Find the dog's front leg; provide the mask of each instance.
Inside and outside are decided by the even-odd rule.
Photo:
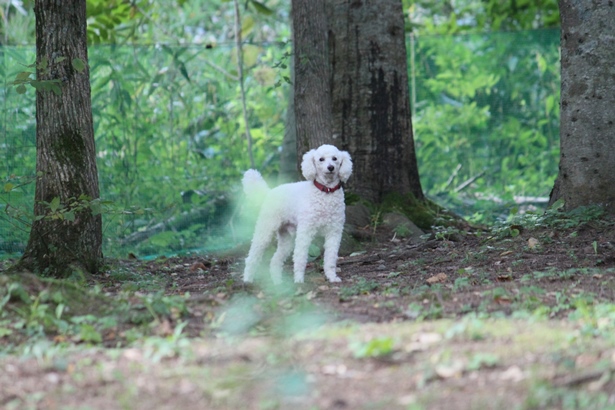
[[[330,230],[325,236],[324,251],[324,271],[326,276],[330,282],[341,282],[341,279],[337,276],[336,269],[339,248],[342,236],[342,229]]]
[[[304,276],[308,258],[309,248],[316,232],[312,229],[308,229],[305,225],[299,225],[297,228],[294,253],[293,255],[294,269],[294,279],[295,283],[304,283]]]

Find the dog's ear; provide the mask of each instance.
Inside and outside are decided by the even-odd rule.
[[[345,183],[348,180],[352,173],[352,161],[349,153],[345,151],[341,151],[341,162],[339,172],[340,180]]]
[[[302,159],[301,168],[302,173],[305,179],[309,181],[313,181],[316,177],[316,168],[314,162],[314,155],[317,150],[313,149],[304,154]]]

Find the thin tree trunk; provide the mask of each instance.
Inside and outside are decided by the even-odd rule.
[[[295,94],[294,90],[295,86],[295,81],[294,44],[293,49],[289,58],[289,68],[290,84],[288,94],[288,100],[285,124],[285,130],[280,157],[280,162],[279,183],[295,182],[301,179],[300,175],[297,148],[297,133],[295,111]],[[291,21],[291,31],[292,29],[292,23]]]
[[[297,181],[301,178],[298,165],[297,138],[297,134],[295,113],[294,92],[294,56],[290,56],[290,74],[291,82],[288,94],[288,102],[285,123],[285,130],[280,157],[280,163],[279,182],[284,183]]]
[[[330,68],[328,60],[328,30],[325,6],[325,0],[292,0],[294,61],[295,67],[294,94],[297,146],[299,157],[305,152],[326,143],[335,143],[331,130],[331,107]]]
[[[248,148],[248,154],[251,168],[256,168],[253,152],[253,142],[250,130],[249,117],[247,109],[247,100],[244,81],[244,72],[243,53],[241,33],[241,20],[238,0],[234,0],[235,21],[234,30],[235,28],[236,51],[237,59],[238,79],[240,87],[240,91],[242,107],[242,111],[245,125],[245,132]]]
[[[389,194],[411,195],[420,201],[424,198],[420,182],[414,146],[409,99],[407,59],[403,12],[401,0],[333,0],[329,3],[330,41],[330,57],[333,79],[332,84],[333,134],[341,136],[342,146],[352,154],[354,167],[349,188],[363,198],[379,204]]]
[[[36,218],[32,226],[29,241],[19,267],[58,277],[66,276],[76,269],[96,274],[102,261],[102,227],[100,214],[90,205],[90,201],[99,198],[99,191],[92,118],[86,32],[86,0],[36,0],[34,9],[36,20],[37,81],[59,81],[60,95],[50,91],[37,90],[36,98],[37,142],[37,175],[34,211]],[[85,63],[85,68],[80,67],[80,62]],[[55,200],[60,202],[50,206]]]
[[[615,128],[613,110],[615,103],[615,7],[608,1],[576,0],[560,0],[559,4],[561,16],[561,95],[560,136],[561,152],[559,174],[550,198],[550,204],[563,198],[566,210],[593,204],[604,206],[609,213],[615,214]]]

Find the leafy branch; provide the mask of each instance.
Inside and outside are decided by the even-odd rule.
[[[8,84],[15,86],[18,94],[25,94],[27,90],[26,85],[30,85],[38,91],[50,91],[57,95],[61,95],[61,90],[60,86],[61,80],[57,79],[47,80],[38,80],[35,73],[39,72],[43,76],[49,75],[50,69],[50,65],[47,57],[43,57],[39,63],[35,63],[25,66],[28,70],[23,71],[16,74],[15,80]],[[71,59],[71,64],[74,70],[80,73],[80,72],[84,71],[87,65],[86,62],[78,58]],[[66,60],[66,57],[60,56],[53,60],[52,65],[58,64]]]

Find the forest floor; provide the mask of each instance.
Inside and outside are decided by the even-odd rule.
[[[489,230],[445,231],[421,240],[405,238],[385,227],[364,227],[373,240],[363,243],[363,250],[339,259],[341,283],[327,283],[317,259],[309,265],[305,284],[273,286],[266,280],[246,287],[240,280],[245,249],[224,255],[112,261],[104,275],[76,288],[86,300],[81,307],[70,304],[79,297],[69,293],[70,285],[6,276],[0,284],[0,306],[4,312],[0,320],[0,409],[592,409],[614,409],[615,401],[615,224],[586,213],[555,215]]]

